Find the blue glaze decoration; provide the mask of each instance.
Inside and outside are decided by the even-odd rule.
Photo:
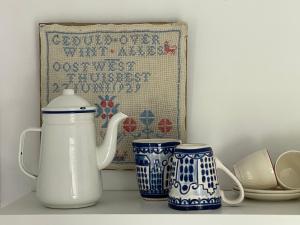
[[[78,110],[62,111],[48,111],[46,110],[41,112],[44,114],[65,114],[80,113],[94,113],[97,111],[95,110]]]
[[[168,147],[168,146],[172,147],[176,146],[180,144],[180,142],[173,141],[171,142],[155,143],[146,143],[134,142],[132,143],[133,147],[142,147],[142,149],[147,149],[149,147]],[[174,152],[175,149],[173,147],[172,151]]]
[[[187,199],[175,198],[169,197],[168,202],[169,207],[178,210],[203,210],[216,209],[221,207],[221,197],[211,198],[191,199]]]
[[[170,208],[181,210],[215,209],[221,207],[221,199],[216,172],[216,166],[212,150],[209,146],[204,148],[190,149],[178,149],[176,148],[172,157],[172,166],[171,171],[172,171],[169,184],[170,187],[168,204]]]
[[[196,152],[200,153],[205,152],[212,151],[212,148],[210,147],[203,147],[205,148],[190,149],[186,149],[176,148],[175,151],[177,153],[185,153],[183,154],[188,153],[196,153]]]
[[[135,155],[136,166],[137,180],[141,196],[144,198],[167,198],[168,196],[169,178],[171,174],[171,157],[173,154],[176,146],[180,144],[180,142],[166,142],[158,144],[156,143],[141,143],[133,142],[133,151]]]

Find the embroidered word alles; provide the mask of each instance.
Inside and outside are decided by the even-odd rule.
[[[109,48],[104,46],[96,47],[83,47],[79,48],[75,47],[63,47],[65,55],[69,57],[84,57],[107,56],[110,54],[113,56],[152,56],[163,55],[165,54],[164,50],[164,46],[154,46],[151,45],[147,46],[131,46],[121,47],[117,50],[113,48]]]

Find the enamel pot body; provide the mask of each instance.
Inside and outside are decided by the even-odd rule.
[[[37,195],[41,202],[47,206],[51,207],[72,208],[87,206],[96,203],[100,197],[102,192],[102,185],[98,171],[96,152],[96,137],[94,121],[94,113],[82,113],[78,114],[73,113],[69,114],[43,114],[43,120],[41,142],[39,169],[39,175],[37,179]]]

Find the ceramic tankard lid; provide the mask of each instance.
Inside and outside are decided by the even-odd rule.
[[[96,111],[96,107],[92,106],[91,106],[89,102],[83,98],[75,94],[73,89],[64,89],[62,95],[59,96],[52,100],[46,107],[42,108],[42,113],[48,114],[69,113],[92,113]]]

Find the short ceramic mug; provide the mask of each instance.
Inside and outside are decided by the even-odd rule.
[[[168,184],[169,180],[170,170],[169,160],[173,153],[175,149],[175,147],[181,143],[179,140],[173,139],[138,139],[133,141],[133,151],[135,155],[137,177],[140,193],[143,198],[147,200],[157,200],[166,199],[168,195]]]
[[[269,189],[274,188],[278,185],[273,166],[269,155],[267,149],[263,149],[250,154],[242,159],[235,163],[233,167],[235,174],[245,188],[260,189]]]
[[[172,166],[171,170],[170,187],[168,204],[170,208],[181,210],[211,209],[215,209],[221,207],[221,198],[225,203],[232,204],[237,204],[243,201],[244,197],[244,191],[242,186],[238,179],[216,158],[214,157],[212,149],[210,146],[202,144],[183,144],[177,146],[170,161]],[[217,169],[220,169],[232,178],[240,190],[238,198],[231,200],[226,198],[223,191],[219,189],[219,184],[217,176]]]
[[[300,151],[293,150],[289,150],[280,155],[277,160],[275,164],[275,171],[278,182],[282,187],[289,189],[300,189]]]

